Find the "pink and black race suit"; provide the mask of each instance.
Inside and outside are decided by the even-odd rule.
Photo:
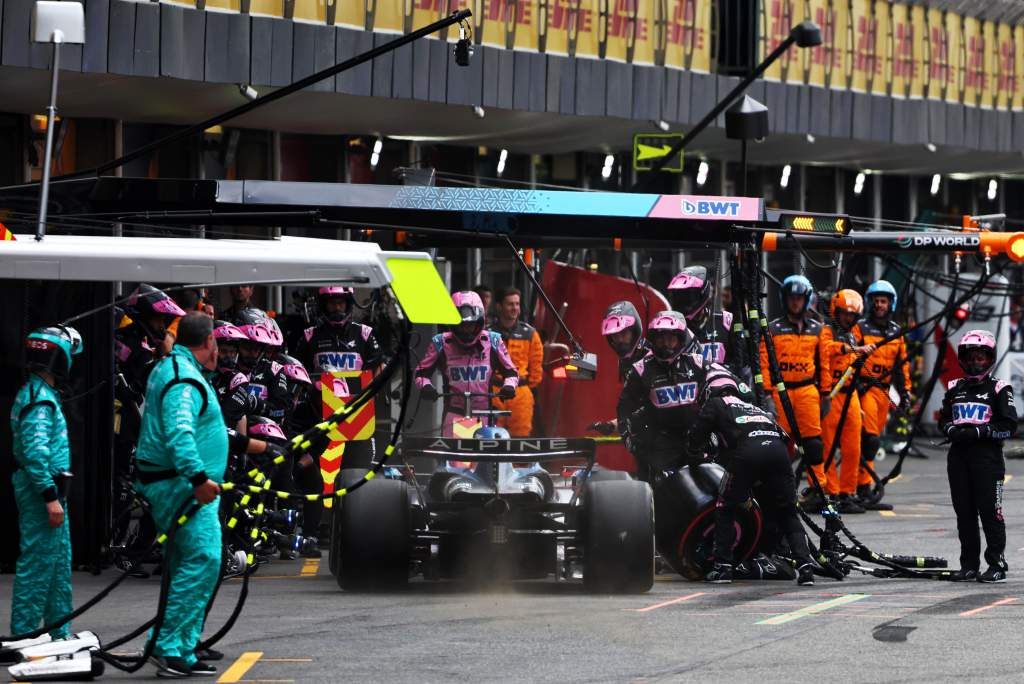
[[[443,378],[442,393],[463,393],[484,394],[492,392],[491,385],[496,385],[495,376],[500,376],[503,385],[518,388],[518,372],[499,333],[483,330],[472,345],[467,346],[456,340],[451,332],[434,336],[415,372],[417,387],[429,386],[434,372],[439,371]],[[453,422],[465,415],[466,407],[465,398],[460,396],[446,398],[443,425],[443,435],[447,437],[453,436]],[[484,396],[470,398],[470,410],[485,410],[490,408],[490,399]]]
[[[370,326],[352,322],[341,325],[326,323],[305,330],[299,348],[295,354],[310,372],[314,382],[320,380],[320,375],[325,372],[374,371],[381,365],[384,357],[383,351]],[[361,389],[361,384],[358,377],[339,379],[335,386],[343,385],[347,391],[338,396],[358,394]]]
[[[718,363],[726,366],[735,373],[739,374],[742,363],[742,350],[740,349],[738,337],[732,333],[733,317],[730,311],[715,312],[711,317],[707,318],[703,326],[698,327],[691,321],[690,329],[694,336],[694,344],[688,352],[700,354],[706,363]]]

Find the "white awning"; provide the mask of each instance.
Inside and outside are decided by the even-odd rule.
[[[373,288],[388,285],[393,278],[385,263],[388,257],[399,254],[404,258],[430,260],[428,254],[413,252],[387,253],[374,243],[291,237],[269,240],[214,240],[194,238],[154,238],[48,235],[39,243],[30,235],[17,235],[14,241],[0,241],[0,278],[72,281],[123,281],[171,284],[201,284],[317,282],[340,283]]]

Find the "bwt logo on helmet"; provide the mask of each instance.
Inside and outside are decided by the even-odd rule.
[[[692,201],[685,198],[681,200],[681,210],[684,215],[711,216],[738,216],[741,205],[739,201],[731,200],[714,201],[704,200]]]
[[[952,407],[952,416],[954,424],[987,424],[991,418],[991,408],[988,404],[973,402],[966,402],[962,403],[955,403]]]
[[[452,382],[483,382],[487,380],[489,367],[485,365],[479,365],[477,366],[466,366],[462,367],[456,366],[449,368],[449,377]]]
[[[655,388],[652,392],[652,401],[657,408],[667,408],[695,403],[696,398],[697,383],[691,382],[689,383],[681,383],[671,386]]]
[[[322,352],[316,354],[316,364],[319,369],[326,371],[336,371],[361,370],[362,364],[361,354],[349,352]]]

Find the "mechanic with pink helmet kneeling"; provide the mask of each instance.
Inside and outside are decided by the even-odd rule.
[[[458,394],[468,392],[477,395],[469,398],[471,410],[487,410],[490,406],[490,400],[486,395],[490,390],[492,375],[497,374],[503,380],[498,394],[503,399],[510,399],[515,396],[519,376],[500,334],[485,330],[485,311],[480,296],[474,291],[463,291],[452,294],[453,302],[461,317],[461,322],[451,330],[434,336],[415,372],[415,382],[423,399],[435,400],[441,395],[430,381],[434,371],[440,371],[443,379],[443,393]],[[452,396],[445,399],[442,436],[449,437],[454,436],[454,422],[465,415],[466,397]]]
[[[1017,419],[1012,386],[993,377],[992,372],[996,356],[996,341],[992,334],[984,330],[970,330],[962,336],[957,346],[958,359],[965,376],[950,383],[942,403],[939,426],[951,443],[948,454],[947,471],[961,546],[960,567],[955,580],[989,583],[1005,582],[1008,568],[1004,557],[1006,534],[1002,505],[1005,465],[1002,451],[1003,441],[1016,433]],[[989,568],[979,575],[980,536],[977,527],[980,518],[987,545],[984,556]]]

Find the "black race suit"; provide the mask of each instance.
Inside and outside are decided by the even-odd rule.
[[[717,434],[719,441],[719,461],[727,471],[719,492],[720,504],[716,510],[714,558],[718,562],[732,565],[736,534],[735,524],[737,509],[752,498],[755,485],[758,489],[758,501],[770,522],[765,529],[777,536],[781,534],[786,538],[794,557],[802,564],[811,562],[805,535],[797,515],[795,496],[795,485],[787,447],[783,440],[788,437],[769,413],[736,397],[725,396],[709,398],[700,410],[688,438],[688,451],[695,453],[703,451],[712,433]],[[779,539],[765,541],[761,548],[773,550]]]
[[[979,382],[961,378],[951,382],[943,400],[938,426],[951,442],[948,454],[947,471],[961,546],[960,564],[962,570],[979,570],[980,540],[978,525],[979,517],[986,539],[985,560],[991,566],[1007,570],[1004,556],[1006,536],[1002,507],[1002,498],[1005,469],[1002,450],[1003,441],[1016,433],[1017,421],[1012,386],[989,376]]]

